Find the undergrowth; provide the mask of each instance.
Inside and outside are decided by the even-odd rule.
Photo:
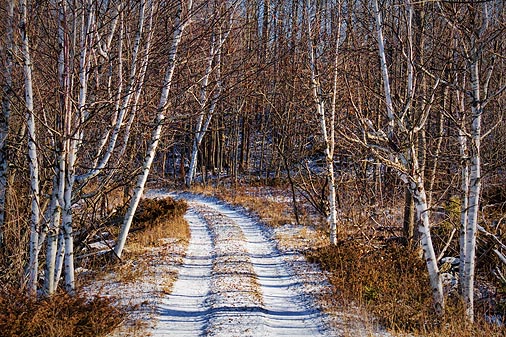
[[[348,307],[351,313],[358,308],[363,308],[374,317],[380,325],[397,334],[402,335],[440,337],[481,337],[506,336],[506,328],[487,322],[484,318],[493,314],[489,306],[476,304],[475,323],[471,325],[465,323],[465,313],[463,305],[457,297],[448,297],[446,311],[444,317],[438,317],[433,310],[431,291],[425,263],[416,253],[397,241],[384,236],[375,236],[363,231],[367,218],[357,217],[352,211],[349,216],[360,230],[349,228],[341,234],[342,240],[335,246],[323,246],[317,245],[311,250],[305,252],[307,259],[320,265],[327,274],[333,287],[332,298],[321,298],[322,303],[338,303],[340,312]],[[277,226],[281,224],[293,222],[293,216],[290,212],[290,205],[266,201],[264,196],[252,196],[247,187],[238,190],[220,189],[209,187],[197,187],[193,191],[214,195],[234,204],[241,205],[254,212],[266,223]],[[445,236],[442,241],[447,241]]]
[[[188,206],[186,202],[181,200],[175,200],[169,197],[161,199],[142,199],[135,214],[127,242],[121,261],[111,255],[99,255],[93,256],[86,261],[82,261],[82,265],[93,270],[92,277],[98,277],[97,272],[102,272],[109,273],[114,270],[116,280],[122,282],[130,283],[135,281],[145,274],[149,266],[142,256],[149,248],[156,247],[163,245],[165,239],[170,239],[188,241],[190,236],[189,226],[183,218]],[[111,220],[112,227],[116,227],[122,223],[126,211],[126,207],[118,208],[115,218]],[[110,232],[116,232],[118,228],[111,228]]]
[[[112,299],[100,297],[87,298],[84,294],[69,295],[63,292],[59,292],[53,296],[39,300],[31,298],[18,288],[2,287],[0,291],[0,335],[4,337],[32,337],[36,336],[51,337],[71,337],[75,336],[84,337],[93,337],[104,336],[116,328],[123,321],[124,313],[114,305]]]
[[[446,312],[444,317],[439,317],[433,312],[428,276],[424,262],[417,254],[401,244],[392,241],[376,247],[357,240],[351,239],[339,242],[336,246],[327,246],[306,252],[308,260],[319,264],[323,270],[329,272],[329,279],[334,289],[334,295],[342,306],[353,303],[366,308],[379,322],[383,326],[395,332],[403,333],[407,332],[425,336],[457,336],[461,337],[474,336],[480,337],[501,336],[506,335],[506,329],[484,322],[485,312],[476,312],[477,321],[471,326],[464,324],[464,312],[463,307],[457,298],[448,298]]]
[[[181,200],[175,200],[169,197],[161,199],[142,199],[134,216],[134,223],[136,227],[152,227],[158,225],[162,222],[168,221],[184,215],[187,209],[187,205],[185,201]]]
[[[33,298],[27,295],[25,290],[19,288],[3,286],[0,290],[0,337],[75,337],[93,337],[106,336],[128,320],[126,309],[117,305],[117,299],[113,297],[90,296],[89,294],[81,293],[70,295],[61,290],[50,297]],[[83,275],[78,279],[79,283],[94,282],[100,274],[113,272],[117,281],[129,283],[145,275],[149,267],[149,262],[142,258],[146,248],[164,244],[163,239],[187,240],[190,234],[187,224],[182,217],[188,207],[184,201],[176,201],[171,198],[142,200],[134,217],[133,227],[126,245],[128,251],[119,263],[116,259],[112,259],[105,254],[90,254],[85,258],[76,260],[80,268],[89,268],[85,276]],[[116,218],[109,226],[118,227],[124,215],[124,209],[116,213]],[[109,232],[115,232],[113,227]]]

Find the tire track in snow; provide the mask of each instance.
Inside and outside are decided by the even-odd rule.
[[[207,300],[210,292],[210,281],[212,266],[212,262],[214,253],[210,234],[207,225],[198,215],[198,214],[190,208],[185,217],[191,227],[191,237],[183,263],[179,271],[178,279],[174,284],[171,294],[163,300],[159,307],[158,314],[158,323],[154,330],[151,332],[153,336],[200,336],[205,329],[208,319],[209,305]]]
[[[274,246],[265,235],[260,225],[251,218],[226,205],[204,197],[185,194],[184,198],[190,202],[190,210],[187,216],[192,234],[186,258],[174,287],[172,294],[165,300],[159,311],[159,325],[152,335],[159,336],[196,336],[200,335],[213,336],[326,336],[322,315],[318,310],[309,308],[307,298],[301,294],[301,287],[296,276],[292,275]]]

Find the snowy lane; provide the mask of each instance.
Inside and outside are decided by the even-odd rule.
[[[158,317],[158,324],[152,332],[152,336],[198,336],[203,335],[206,327],[209,310],[206,300],[208,298],[210,290],[210,280],[212,265],[213,248],[209,231],[205,222],[201,220],[195,212],[190,209],[185,217],[191,226],[192,233],[185,259],[180,269],[178,279],[174,284],[172,292],[168,297],[164,299],[159,308]]]
[[[296,277],[288,271],[282,259],[271,241],[267,239],[257,222],[226,205],[208,202],[208,206],[219,212],[237,223],[244,234],[246,249],[249,254],[262,295],[263,309],[260,314],[263,318],[263,328],[265,336],[322,336],[325,328],[321,318],[321,313],[317,310],[308,308],[307,303],[304,303],[304,296],[297,291],[300,285]]]
[[[263,227],[250,217],[228,206],[209,198],[188,194],[180,195],[189,202],[189,211],[186,217],[189,223],[192,234],[184,264],[180,268],[179,277],[175,284],[172,292],[160,306],[158,314],[158,324],[152,332],[153,336],[252,336],[326,336],[335,335],[326,330],[322,313],[312,307],[310,296],[304,293],[300,281],[286,265]]]

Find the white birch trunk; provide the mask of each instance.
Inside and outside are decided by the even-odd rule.
[[[181,2],[175,22],[175,30],[173,36],[172,45],[169,53],[167,66],[156,118],[155,123],[155,127],[152,133],[146,156],[143,164],[142,171],[139,175],[137,181],[130,204],[124,219],[114,251],[117,257],[121,258],[132,221],[139,202],[143,193],[145,184],[156,152],[163,126],[168,100],[168,96],[171,88],[172,80],[176,64],[176,58],[178,47],[182,37],[184,30],[188,24],[191,16],[192,0],[188,0],[188,18],[182,22],[181,17],[182,6]]]
[[[28,154],[30,174],[31,213],[30,226],[30,249],[29,254],[30,256],[28,269],[29,277],[27,288],[28,292],[35,297],[37,290],[39,243],[38,241],[40,228],[39,171],[37,153],[37,147],[36,128],[34,112],[32,73],[32,66],[30,52],[29,39],[27,33],[27,5],[26,0],[20,0],[19,4],[21,17],[19,27],[22,41],[21,50],[23,65],[25,89],[25,98],[28,138]]]
[[[415,173],[414,180],[408,183],[409,188],[414,200],[417,217],[419,223],[418,230],[420,234],[420,239],[424,257],[429,275],[430,283],[432,291],[436,313],[440,315],[444,312],[445,306],[445,302],[442,284],[437,263],[437,259],[431,237],[429,211],[426,193],[422,177]],[[414,171],[415,172],[419,172],[418,161],[415,156],[413,159]]]
[[[333,159],[334,149],[335,98],[333,97],[334,106],[332,107],[331,120],[331,128],[329,132],[327,129],[326,120],[325,103],[321,91],[321,87],[318,78],[317,62],[312,38],[311,7],[311,0],[306,1],[307,17],[308,37],[311,77],[311,85],[313,97],[315,101],[317,109],[317,113],[320,123],[320,130],[325,143],[326,175],[329,185],[328,199],[329,205],[329,215],[327,220],[329,225],[329,237],[331,244],[335,245],[337,242],[337,218],[336,195]],[[335,74],[334,85],[336,85],[337,78]],[[337,60],[337,46],[336,48],[336,62]],[[334,95],[337,93],[334,90]]]
[[[60,135],[55,135],[55,173],[51,203],[49,211],[49,219],[46,252],[46,266],[44,287],[46,295],[52,295],[56,290],[59,278],[57,271],[59,264],[57,259],[58,253],[58,239],[60,236],[60,225],[62,217],[62,207],[64,204],[64,198],[66,159],[67,152],[66,147],[66,143],[62,137],[65,133],[65,117],[70,108],[70,85],[69,58],[69,42],[66,37],[67,21],[67,9],[65,1],[58,1],[58,41],[61,49],[59,54],[58,63],[58,76],[60,87],[60,103],[61,119],[58,123]]]
[[[53,192],[49,214],[50,219],[49,220],[47,237],[46,242],[46,263],[44,283],[44,293],[49,296],[55,292],[56,288],[55,272],[56,266],[57,247],[58,241],[59,228],[61,217],[61,207],[58,199],[60,194],[59,186],[60,188],[59,177],[55,178]],[[57,175],[60,168],[56,168]]]
[[[58,234],[57,247],[54,276],[55,284],[54,282],[55,292],[56,290],[63,271],[63,264],[65,256],[65,247],[63,231],[61,229]]]
[[[6,27],[5,52],[5,63],[4,70],[2,71],[4,79],[3,92],[1,105],[2,109],[2,114],[0,118],[0,250],[4,244],[3,233],[3,229],[5,221],[5,212],[6,196],[8,177],[7,139],[9,131],[9,126],[11,110],[12,84],[13,54],[13,47],[14,43],[13,38],[13,23],[14,1],[7,1],[5,29]]]
[[[478,57],[471,63],[470,70],[471,75],[472,107],[471,140],[470,153],[469,176],[469,195],[468,216],[466,230],[466,235],[464,273],[464,278],[462,281],[462,293],[466,307],[466,315],[468,320],[474,322],[474,283],[475,267],[476,239],[478,220],[480,191],[481,189],[481,158],[480,154],[481,140],[481,118],[483,111],[480,95],[480,79],[479,74]]]
[[[460,223],[459,250],[459,261],[460,259],[459,268],[459,288],[460,294],[463,294],[463,281],[465,278],[465,265],[467,250],[466,248],[467,244],[467,236],[469,196],[469,157],[467,141],[467,136],[465,130],[466,126],[465,109],[465,102],[464,95],[458,92],[457,93],[457,100],[459,103],[460,109],[463,114],[458,138],[461,163],[461,201],[460,210],[461,208]]]
[[[388,69],[386,60],[386,56],[382,28],[382,19],[381,14],[377,0],[373,0],[373,6],[375,17],[379,52],[380,64],[383,81],[384,90],[385,96],[385,101],[387,113],[388,123],[388,128],[387,133],[388,137],[391,137],[393,132],[395,122],[394,115],[394,111],[390,85]]]
[[[55,277],[55,273],[57,265],[57,261],[58,241],[61,218],[61,211],[63,203],[63,193],[65,173],[65,161],[64,150],[59,150],[56,154],[55,174],[53,184],[53,188],[50,205],[46,217],[48,222],[47,227],[46,252],[46,263],[44,283],[44,290],[46,295],[50,296],[56,291],[57,285],[57,281]]]
[[[86,104],[89,66],[88,49],[91,45],[90,36],[90,30],[93,24],[95,18],[94,13],[94,7],[89,0],[85,5],[85,9],[82,14],[82,20],[79,65],[79,95],[77,104],[78,117],[74,116],[69,108],[66,112],[65,121],[66,149],[67,149],[65,180],[63,195],[62,227],[64,242],[64,259],[65,281],[65,288],[67,292],[71,293],[75,292],[74,248],[73,235],[72,201],[72,194],[75,181],[75,167],[77,151],[83,137],[83,130],[77,130],[72,128],[77,121],[84,122],[87,118]]]
[[[414,142],[411,142],[407,160],[402,154],[389,153],[391,162],[401,161],[404,167],[405,171],[399,171],[401,178],[407,185],[414,199],[415,206],[419,223],[418,229],[421,235],[421,242],[425,261],[427,266],[436,312],[442,314],[445,308],[445,304],[442,284],[437,263],[437,259],[432,242],[430,231],[429,211],[423,177],[421,174]],[[381,71],[384,87],[385,100],[388,122],[389,120],[387,134],[390,140],[393,133],[395,124],[395,115],[390,87],[390,81],[386,58],[382,26],[381,12],[377,0],[373,0],[373,6],[376,23],[377,36]],[[408,94],[413,95],[413,69],[408,66],[409,70],[407,84]],[[410,136],[410,139],[414,139],[417,131],[421,130],[424,122],[420,122]],[[398,125],[404,133],[408,128],[403,125]],[[412,57],[412,53],[410,51],[408,59]],[[411,177],[408,176],[406,172],[410,172]]]

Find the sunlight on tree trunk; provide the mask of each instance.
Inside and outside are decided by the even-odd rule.
[[[177,59],[176,59],[178,47],[185,29],[190,21],[192,13],[192,0],[188,0],[187,7],[187,18],[181,21],[182,9],[182,5],[180,2],[175,23],[175,30],[173,34],[172,45],[169,53],[164,81],[157,111],[157,115],[155,121],[155,127],[152,133],[147,152],[143,165],[141,174],[138,176],[136,185],[126,214],[120,232],[114,251],[117,257],[120,258],[122,254],[133,218],[138,205],[144,190],[144,188],[157,148],[159,142],[167,107],[169,93],[171,88],[173,76]]]

